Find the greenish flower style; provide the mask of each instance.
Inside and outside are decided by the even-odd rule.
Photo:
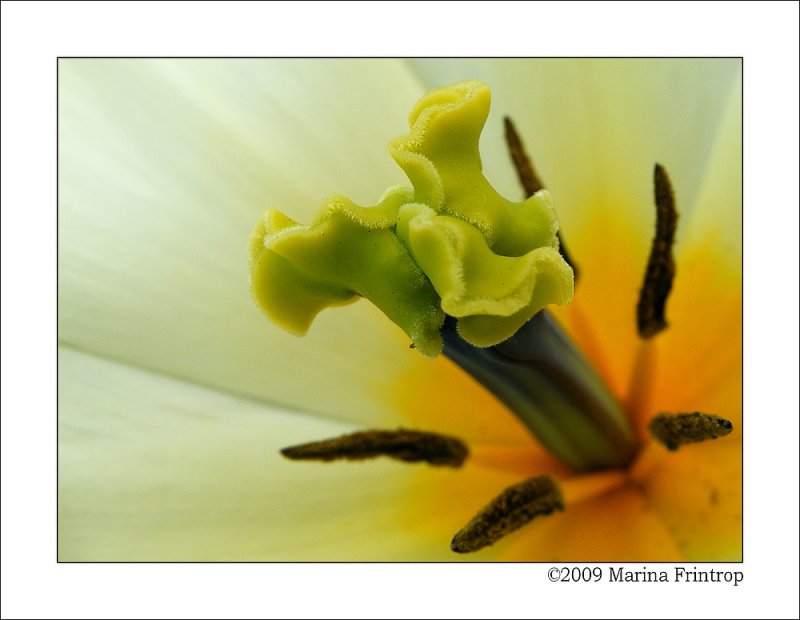
[[[418,102],[410,114],[411,133],[389,143],[390,154],[408,177],[412,185],[390,188],[375,206],[363,207],[340,195],[329,198],[309,225],[301,225],[277,210],[269,209],[259,221],[250,242],[252,292],[259,306],[275,322],[292,333],[304,334],[320,310],[366,297],[410,337],[416,349],[426,357],[436,357],[444,347],[440,331],[447,314],[458,319],[458,334],[473,346],[488,347],[508,339],[545,305],[569,303],[573,294],[573,271],[558,253],[557,226],[549,195],[544,189],[521,203],[500,197],[482,173],[478,142],[490,108],[490,89],[483,83],[468,80],[431,92]]]

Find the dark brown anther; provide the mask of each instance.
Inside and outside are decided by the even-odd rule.
[[[657,163],[654,170],[654,187],[656,210],[656,231],[647,266],[643,285],[641,289],[637,306],[637,325],[639,336],[645,339],[650,338],[665,329],[668,325],[665,318],[665,305],[672,287],[675,271],[675,265],[672,253],[678,216],[671,184],[665,169]]]
[[[564,510],[564,504],[560,490],[556,483],[548,476],[542,476],[524,481],[505,490],[480,511],[465,527],[456,534],[451,543],[451,549],[458,553],[474,552],[492,544],[539,516],[549,515],[555,510]]]
[[[505,137],[511,158],[521,184],[527,197],[531,196],[545,187],[535,170],[530,159],[525,151],[524,146],[514,124],[510,117],[504,117]]]
[[[660,413],[651,420],[649,427],[650,434],[671,451],[677,450],[681,445],[700,442],[725,436],[732,432],[733,426],[731,422],[719,416],[698,412],[673,414],[667,413]]]
[[[293,460],[317,460],[322,461],[345,460],[361,460],[385,456],[407,462],[425,462],[437,466],[458,467],[462,465],[469,452],[463,441],[454,437],[426,432],[401,429],[395,431],[387,431],[373,430],[358,432],[331,439],[308,443],[282,449],[281,453],[286,457]]]
[[[504,121],[506,141],[513,164],[527,199],[545,186],[536,172],[513,122],[510,117],[505,116]],[[572,268],[576,281],[578,276],[578,270],[567,250],[560,231],[557,234],[559,242],[559,251],[562,257]]]

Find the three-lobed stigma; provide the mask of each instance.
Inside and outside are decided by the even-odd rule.
[[[268,210],[258,223],[250,244],[252,293],[259,306],[275,323],[296,334],[304,334],[319,311],[327,307],[345,304],[364,296],[407,333],[418,352],[432,358],[441,352],[443,344],[440,331],[446,316],[456,317],[460,336],[477,347],[487,347],[508,339],[545,305],[569,303],[573,293],[573,272],[558,252],[557,225],[549,195],[543,190],[518,203],[501,197],[482,174],[478,142],[489,111],[490,95],[487,85],[473,81],[460,83],[428,93],[411,111],[411,132],[389,143],[390,154],[406,174],[412,186],[390,188],[376,205],[364,208],[339,195],[328,200],[309,225],[302,225],[276,210]]]

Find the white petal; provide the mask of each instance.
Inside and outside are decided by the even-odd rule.
[[[285,461],[277,451],[288,444],[343,434],[353,427],[290,413],[62,348],[60,352],[59,479],[59,560],[453,560],[448,540],[468,514],[447,514],[414,500],[427,483],[468,482],[462,471],[402,464],[384,458],[362,463],[302,463]]]
[[[740,274],[741,268],[742,244],[742,87],[741,76],[730,88],[727,107],[720,112],[721,119],[710,158],[696,202],[695,209],[680,222],[682,247],[690,248],[705,245],[711,248]]]
[[[304,340],[281,332],[259,313],[248,291],[247,241],[258,215],[267,207],[276,207],[301,220],[307,220],[327,194],[342,191],[358,201],[369,202],[404,177],[385,152],[389,139],[405,131],[407,111],[422,91],[404,64],[387,61],[126,61],[64,60],[59,65],[60,108],[59,329],[62,343],[109,358],[249,396],[331,415],[384,422],[376,412],[385,406],[377,395],[395,370],[421,363],[398,328],[365,303],[323,314]]]

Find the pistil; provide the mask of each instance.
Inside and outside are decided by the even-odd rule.
[[[508,340],[488,348],[474,347],[458,336],[455,320],[448,318],[443,328],[444,354],[464,369],[510,408],[547,449],[575,471],[590,471],[628,466],[635,454],[637,446],[635,433],[621,406],[583,355],[549,313],[542,311],[536,315]]]
[[[656,231],[637,307],[637,328],[643,343],[624,408],[545,306],[570,302],[577,273],[561,239],[547,193],[510,118],[505,118],[506,142],[527,199],[521,203],[509,202],[493,189],[481,172],[478,137],[488,114],[489,90],[478,82],[464,82],[427,94],[411,112],[411,133],[392,141],[389,151],[408,176],[412,187],[391,188],[374,207],[362,207],[340,196],[330,198],[309,225],[300,224],[276,211],[268,211],[259,223],[251,243],[253,295],[268,315],[293,333],[303,333],[320,310],[366,297],[408,333],[413,348],[428,358],[442,352],[504,403],[551,454],[575,472],[596,472],[590,485],[586,476],[565,480],[565,493],[554,479],[542,475],[509,487],[484,507],[451,541],[453,552],[478,552],[537,517],[565,509],[565,502],[583,502],[599,480],[603,489],[642,478],[659,450],[650,440],[640,446],[630,418],[647,415],[650,405],[647,396],[655,370],[651,338],[666,328],[665,309],[675,272],[672,250],[678,216],[671,184],[663,166],[655,165]],[[468,456],[468,447],[456,437],[401,429],[396,431],[370,430],[282,449],[285,458],[300,460],[361,460],[384,456],[406,462],[459,468]],[[657,415],[648,426],[651,435],[669,449],[730,434],[732,422],[714,415],[695,412]]]

